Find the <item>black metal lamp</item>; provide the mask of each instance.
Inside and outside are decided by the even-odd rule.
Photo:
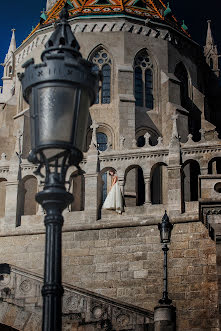
[[[72,156],[72,162],[77,163],[82,159],[82,152],[84,142],[88,116],[89,106],[93,104],[95,100],[98,88],[98,84],[97,75],[92,71],[93,63],[83,59],[79,51],[80,47],[71,30],[71,28],[67,21],[69,14],[66,6],[61,12],[60,17],[60,21],[46,44],[46,48],[41,55],[42,63],[35,65],[33,59],[26,62],[23,66],[25,69],[25,74],[20,74],[25,100],[30,104],[32,156],[34,154],[39,158],[42,151],[46,157],[53,157],[62,151],[70,151]]]
[[[171,233],[173,228],[173,224],[170,223],[169,218],[166,212],[165,213],[162,219],[162,223],[160,223],[158,224],[158,228],[160,231],[160,233],[161,243],[168,244],[170,243]]]
[[[162,223],[158,223],[158,228],[160,232],[161,243],[163,244],[162,249],[164,253],[164,274],[163,281],[164,285],[163,294],[162,298],[159,301],[160,304],[164,304],[169,305],[173,302],[172,301],[168,296],[168,271],[167,258],[167,254],[169,249],[167,245],[168,244],[170,244],[171,233],[173,228],[173,224],[171,224],[168,216],[165,210],[165,213],[162,219]]]
[[[68,5],[66,4],[60,13],[60,21],[46,44],[46,48],[41,55],[42,63],[34,64],[33,58],[24,64],[25,73],[19,74],[23,89],[24,98],[30,104],[31,140],[32,151],[29,156],[29,161],[39,165],[36,173],[42,177],[41,168],[45,166],[45,182],[44,190],[36,195],[36,199],[42,206],[46,212],[45,221],[46,231],[44,285],[42,289],[43,301],[43,331],[60,331],[62,327],[62,297],[63,293],[61,269],[61,239],[63,220],[62,211],[73,201],[73,197],[65,188],[65,178],[69,166],[74,165],[78,168],[83,156],[82,152],[88,120],[89,108],[95,101],[98,89],[98,75],[92,70],[93,64],[83,59],[79,51],[80,47],[74,36],[68,23]]]

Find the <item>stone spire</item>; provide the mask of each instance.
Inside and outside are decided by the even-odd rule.
[[[0,103],[4,103],[10,99],[15,93],[15,79],[14,74],[15,62],[15,58],[16,44],[15,33],[15,29],[12,29],[12,35],[9,47],[8,52],[5,57],[4,63],[0,64],[4,67],[4,73],[2,78],[3,84],[2,93],[0,93]]]
[[[215,74],[219,77],[219,66],[218,59],[219,57],[217,47],[215,44],[214,39],[212,34],[211,25],[211,20],[209,20],[207,21],[208,25],[207,36],[206,40],[206,44],[204,48],[204,54],[206,58],[206,61]]]
[[[212,35],[211,26],[211,20],[209,20],[207,21],[208,25],[207,34],[206,43],[206,47],[207,45],[210,46],[214,46],[214,40]]]
[[[8,53],[12,52],[14,53],[16,49],[16,45],[15,32],[17,30],[13,29],[10,31],[12,31],[12,35],[10,44],[9,48]]]
[[[5,62],[9,59],[7,58],[10,58],[15,51],[16,50],[16,46],[15,31],[17,30],[13,29],[10,31],[12,31],[12,35],[9,47],[8,52],[6,55]]]

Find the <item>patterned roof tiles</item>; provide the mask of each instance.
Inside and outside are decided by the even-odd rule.
[[[104,16],[120,14],[137,17],[145,19],[149,18],[150,19],[162,20],[172,25],[179,30],[187,34],[185,30],[181,26],[173,15],[170,15],[170,17],[164,17],[163,13],[167,7],[162,0],[69,0],[69,11],[70,17]],[[47,13],[47,19],[42,22],[40,22],[28,37],[41,27],[48,24],[54,22],[59,19],[59,14],[66,2],[66,0],[58,0],[52,8]]]

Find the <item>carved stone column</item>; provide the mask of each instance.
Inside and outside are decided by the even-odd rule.
[[[144,177],[145,187],[145,205],[149,206],[150,204],[151,206],[151,193],[150,184],[151,180],[150,176],[146,176]]]
[[[20,225],[20,205],[22,201],[19,202],[19,183],[21,179],[21,176],[19,163],[19,159],[15,153],[10,160],[10,166],[9,170],[8,177],[10,180],[6,182],[6,190],[5,211],[5,215],[6,217],[10,217],[8,221],[7,219],[7,223],[8,225],[11,221],[12,223],[12,227],[15,227],[16,225]]]
[[[181,166],[179,165],[175,165],[171,166],[168,166],[168,208],[171,212],[172,211],[181,213],[182,194],[181,185]]]
[[[123,196],[124,198],[124,190],[125,182],[124,177],[118,177],[118,182]]]
[[[182,209],[181,206],[182,197],[181,180],[181,152],[180,139],[178,133],[177,124],[178,114],[177,116],[176,114],[172,116],[173,122],[173,127],[172,134],[169,146],[169,153],[168,176],[168,208],[170,212],[170,215],[175,213],[180,213]]]

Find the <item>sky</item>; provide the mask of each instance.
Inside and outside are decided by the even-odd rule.
[[[8,49],[11,37],[11,29],[16,28],[16,40],[18,47],[32,30],[32,26],[36,26],[38,24],[42,9],[46,7],[46,0],[0,0],[0,10],[1,14],[0,27],[0,63],[4,62],[4,59]],[[203,46],[205,45],[205,41],[207,28],[207,21],[208,19],[212,20],[212,28],[215,41],[217,43],[220,54],[221,54],[221,21],[219,16],[221,11],[221,1],[219,0],[206,1],[198,0],[170,0],[170,6],[175,16],[181,23],[184,18],[185,24],[189,27],[189,32],[194,40]],[[2,75],[2,67],[0,67],[0,78]],[[163,0],[166,4],[168,0]]]

